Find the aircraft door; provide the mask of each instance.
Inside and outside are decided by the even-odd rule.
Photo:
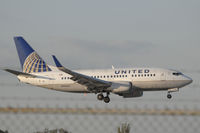
[[[163,71],[160,76],[161,81],[162,80],[166,80],[166,75]]]

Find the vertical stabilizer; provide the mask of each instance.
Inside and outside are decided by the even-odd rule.
[[[24,37],[14,37],[14,39],[16,47],[20,61],[23,72],[27,73],[36,72],[42,72],[51,71],[51,70],[43,60],[34,50],[23,38]]]

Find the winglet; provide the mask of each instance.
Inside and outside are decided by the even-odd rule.
[[[55,55],[52,55],[54,61],[56,65],[56,67],[63,67],[56,57]]]

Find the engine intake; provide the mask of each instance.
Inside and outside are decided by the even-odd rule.
[[[127,93],[131,90],[132,86],[132,83],[130,82],[116,82],[112,83],[112,84],[110,88],[107,89],[109,89],[114,93]]]

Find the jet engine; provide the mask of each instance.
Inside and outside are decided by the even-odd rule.
[[[143,91],[138,88],[134,87],[133,87],[131,82],[115,82],[113,83],[112,84],[110,88],[109,88],[112,92],[124,97],[125,98],[137,97],[141,97],[143,95]]]
[[[143,91],[140,90],[136,88],[132,88],[130,92],[128,93],[119,94],[125,98],[138,97],[144,96],[143,95]]]
[[[132,88],[132,83],[130,82],[113,82],[111,86],[112,87],[107,88],[110,90],[112,90],[110,91],[117,94],[122,93],[128,93]]]

